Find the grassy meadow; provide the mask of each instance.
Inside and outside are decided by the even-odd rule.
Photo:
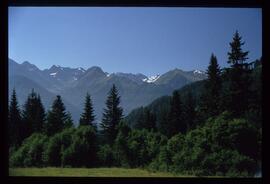
[[[9,175],[12,176],[48,176],[79,177],[192,177],[194,176],[175,175],[171,173],[161,172],[152,172],[142,169],[137,169],[115,168],[61,168],[47,167],[45,168],[10,168],[9,171]]]

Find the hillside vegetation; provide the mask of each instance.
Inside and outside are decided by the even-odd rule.
[[[255,173],[261,170],[262,116],[262,83],[261,79],[262,59],[247,63],[248,52],[242,51],[241,47],[243,43],[238,32],[236,32],[231,43],[231,49],[228,53],[228,68],[220,69],[216,56],[212,53],[207,71],[208,78],[204,81],[193,83],[173,92],[171,96],[164,96],[154,101],[148,106],[139,108],[126,117],[123,116],[123,109],[120,105],[121,99],[116,85],[113,84],[108,93],[100,127],[94,123],[96,118],[90,94],[86,94],[84,106],[79,122],[79,126],[75,127],[70,114],[66,110],[60,94],[56,97],[49,111],[45,112],[40,95],[33,91],[28,97],[22,111],[18,106],[15,89],[13,92],[9,109],[9,145],[11,174],[28,174],[38,173],[43,169],[28,169],[30,167],[59,167],[72,169],[48,169],[45,173],[55,172],[54,175],[63,171],[67,173],[74,168],[97,168],[104,167],[104,169],[82,169],[82,173],[100,173],[103,177],[108,172],[117,172],[122,169],[114,169],[107,171],[106,167],[118,167],[125,168],[122,174],[128,176],[138,168],[142,168],[154,172],[164,172],[179,176],[213,176],[236,177],[254,177]],[[147,172],[138,170],[137,174],[141,172]],[[15,169],[24,167],[25,169]]]

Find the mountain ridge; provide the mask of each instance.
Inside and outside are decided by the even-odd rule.
[[[124,109],[124,114],[128,114],[133,109],[140,106],[148,104],[155,99],[161,96],[169,94],[175,89],[192,82],[205,79],[206,75],[197,76],[193,71],[183,71],[179,69],[177,70],[176,75],[170,75],[171,71],[169,71],[161,75],[155,80],[150,82],[144,81],[144,79],[149,80],[150,77],[140,73],[134,74],[130,73],[118,72],[109,74],[108,72],[103,71],[101,67],[95,66],[90,67],[87,69],[80,67],[76,68],[64,67],[55,64],[48,69],[41,70],[37,67],[29,62],[23,64],[19,64],[15,61],[9,58],[9,85],[10,83],[9,94],[11,94],[12,87],[20,86],[16,91],[20,91],[22,87],[18,82],[20,76],[24,77],[38,84],[42,87],[41,92],[37,90],[38,93],[44,93],[45,90],[55,95],[61,95],[65,99],[64,103],[70,104],[66,109],[71,112],[73,119],[77,122],[82,111],[83,108],[84,98],[87,92],[91,95],[97,119],[97,121],[100,121],[102,114],[107,94],[113,83],[117,86],[121,99],[121,105]],[[19,100],[21,103],[26,101],[21,96]],[[48,109],[48,100],[43,104],[46,104],[45,108]],[[33,86],[28,86],[30,93]],[[15,74],[17,77],[13,80]],[[164,80],[160,82],[160,78]],[[19,81],[23,83],[23,79]],[[26,93],[27,89],[23,91]],[[23,96],[28,96],[24,94]]]

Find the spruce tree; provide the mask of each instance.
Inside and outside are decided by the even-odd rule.
[[[241,46],[242,46],[246,43],[241,41],[242,37],[239,34],[237,30],[234,35],[233,40],[230,44],[231,50],[232,51],[228,52],[228,63],[231,64],[232,67],[237,67],[243,65],[246,60],[248,59],[247,54],[248,56],[249,51],[243,52]]]
[[[170,137],[169,124],[169,119],[170,121],[169,114],[169,110],[170,109],[166,108],[163,107],[160,112],[159,125],[159,130],[160,132],[168,137]]]
[[[242,115],[246,111],[248,107],[248,103],[249,95],[250,95],[249,88],[251,81],[250,75],[251,71],[249,67],[249,64],[245,62],[248,58],[247,56],[249,52],[249,51],[244,52],[241,47],[243,46],[245,42],[242,42],[242,38],[239,34],[237,30],[234,35],[233,40],[230,44],[231,50],[228,54],[228,63],[231,64],[231,68],[228,72],[228,93],[224,95],[227,96],[227,102],[225,103],[227,106],[226,108],[235,116],[237,117]]]
[[[23,112],[22,114],[23,120],[25,127],[25,137],[27,137],[31,135],[32,133],[37,132],[42,132],[44,127],[45,119],[46,115],[45,114],[45,110],[42,104],[40,96],[32,88],[32,92],[29,95],[25,103]]]
[[[22,126],[22,120],[19,107],[18,108],[18,103],[15,89],[13,89],[10,103],[9,108],[8,120],[9,124],[8,122],[9,141],[9,145],[11,146],[15,146],[15,147],[20,145],[22,141],[22,136],[21,132],[23,127]]]
[[[117,135],[117,127],[122,118],[123,109],[119,106],[120,102],[120,97],[118,94],[117,88],[116,88],[114,84],[113,85],[110,91],[109,91],[106,103],[106,107],[104,110],[102,121],[101,123],[102,133],[107,142],[107,143],[112,144]]]
[[[67,119],[67,115],[65,111],[66,110],[64,105],[63,103],[60,95],[57,95],[57,96],[52,105],[51,110],[49,110],[47,118],[46,129],[47,136],[48,135],[54,135],[54,134],[63,130],[65,126],[65,123]]]
[[[218,115],[220,112],[220,97],[222,84],[221,77],[221,71],[219,66],[217,60],[216,56],[212,53],[209,65],[207,71],[207,79],[204,87],[204,91],[201,97],[200,108],[201,113],[206,119],[210,117]]]
[[[84,111],[81,115],[80,121],[80,125],[89,125],[95,128],[97,127],[94,124],[95,117],[93,113],[94,112],[92,103],[90,95],[87,93],[86,95],[84,107]]]
[[[144,114],[145,118],[145,128],[148,130],[156,130],[156,118],[155,114],[150,111],[149,108],[145,108]]]
[[[145,120],[144,113],[145,109],[142,107],[137,111],[139,111],[137,115],[138,118],[137,119],[134,125],[134,128],[137,129],[143,129]]]
[[[183,105],[181,101],[179,93],[176,91],[174,91],[171,99],[169,117],[169,126],[168,124],[169,132],[169,137],[171,137],[176,134],[181,132],[182,133],[186,132],[187,127],[186,126],[183,120]]]
[[[155,114],[152,113],[149,108],[146,107],[145,109],[144,107],[141,113],[138,118],[136,125],[135,123],[135,128],[138,129],[157,130],[156,129],[156,118]]]
[[[195,100],[191,92],[189,91],[186,97],[186,101],[184,105],[184,120],[187,127],[187,130],[189,130],[195,127],[196,126],[195,123],[196,116],[195,105]]]
[[[70,128],[74,126],[74,125],[71,114],[70,112],[67,112],[66,119],[64,124],[64,128]]]

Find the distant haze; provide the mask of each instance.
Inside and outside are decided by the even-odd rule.
[[[20,63],[27,60],[42,69],[49,68],[54,64],[63,66],[88,68],[92,66],[99,66],[107,72],[143,73],[148,76],[165,73],[173,68],[180,68],[187,71],[195,69],[205,70],[208,65],[211,53],[216,55],[221,66],[227,66],[227,53],[234,33],[237,29],[246,43],[244,49],[250,51],[249,57],[251,61],[261,57],[262,51],[262,9],[244,8],[140,8],[86,7],[82,8],[56,7],[9,7],[9,57]]]

